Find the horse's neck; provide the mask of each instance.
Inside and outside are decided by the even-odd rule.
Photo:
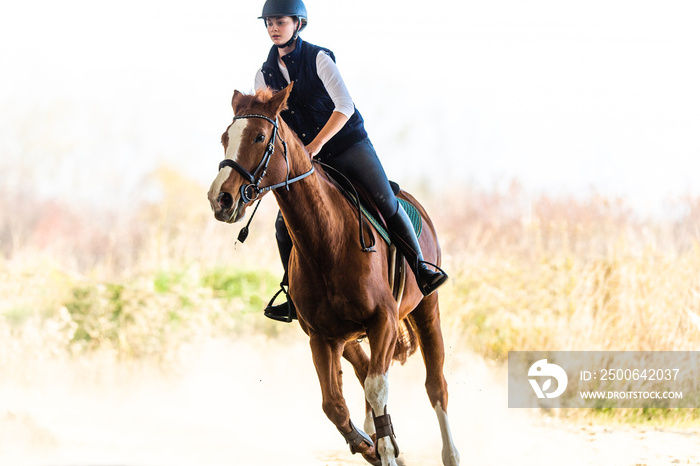
[[[341,236],[345,234],[342,217],[344,210],[342,204],[343,200],[339,192],[334,188],[317,171],[310,176],[289,186],[289,192],[284,187],[276,191],[276,197],[295,247],[304,257],[314,258],[322,262],[336,259],[340,251],[339,245],[345,244]],[[308,155],[298,139],[289,137],[288,142],[290,169],[290,178],[306,172],[310,167]]]
[[[346,242],[340,237],[344,234],[342,226],[341,209],[338,208],[338,198],[329,190],[330,186],[317,172],[306,179],[291,186],[289,193],[282,189],[278,196],[278,204],[283,215],[294,246],[303,257],[311,259],[320,263],[335,263],[342,251],[338,246]]]

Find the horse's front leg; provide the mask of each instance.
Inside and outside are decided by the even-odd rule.
[[[390,310],[386,312],[379,311],[368,332],[371,352],[369,372],[364,384],[366,400],[372,408],[377,441],[376,449],[382,466],[397,466],[396,459],[400,453],[396,442],[391,419],[387,412],[388,394],[388,372],[394,352],[398,330],[398,325],[396,313]]]
[[[322,393],[322,407],[328,418],[334,423],[349,445],[352,453],[360,452],[367,461],[373,464],[377,464],[374,444],[369,436],[359,429],[351,422],[349,412],[342,391],[342,381],[341,356],[344,350],[345,342],[326,339],[316,334],[311,334],[310,343],[314,364],[318,375]]]
[[[354,340],[347,343],[343,353],[343,357],[350,362],[360,383],[364,391],[365,382],[369,368],[369,358],[363,349],[359,341]],[[371,407],[366,400],[366,410],[365,408],[366,415],[363,427],[365,432],[370,435],[375,434],[374,420]]]

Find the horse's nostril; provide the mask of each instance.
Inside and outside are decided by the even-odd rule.
[[[217,198],[217,200],[219,204],[222,208],[227,210],[231,208],[233,205],[233,200],[232,196],[228,193],[224,192],[221,192]]]

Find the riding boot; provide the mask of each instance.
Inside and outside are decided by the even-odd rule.
[[[297,317],[295,308],[288,293],[289,282],[288,281],[288,265],[291,252],[293,246],[285,225],[283,217],[279,213],[276,223],[276,233],[277,245],[284,271],[284,275],[279,287],[281,288],[272,298],[264,310],[264,315],[271,319],[283,322],[290,322]],[[281,304],[275,305],[272,304],[280,293],[284,293],[286,297],[286,302]]]
[[[436,271],[430,269],[424,260],[421,249],[410,219],[401,205],[393,216],[386,219],[387,224],[392,240],[407,259],[409,265],[414,273],[419,288],[424,296],[428,296],[448,280],[448,275],[440,269]]]

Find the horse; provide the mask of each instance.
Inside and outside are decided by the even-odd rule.
[[[389,245],[378,240],[370,254],[358,246],[358,235],[362,234],[356,209],[330,180],[319,163],[311,158],[302,143],[281,117],[294,82],[276,93],[266,88],[248,96],[235,90],[231,103],[235,117],[222,136],[225,157],[208,193],[208,198],[216,220],[234,224],[244,218],[247,207],[272,190],[294,243],[288,270],[288,292],[296,307],[299,325],[309,338],[313,361],[322,390],[322,409],[349,445],[352,455],[358,452],[372,465],[395,466],[399,451],[387,407],[388,401],[388,371],[393,360],[403,361],[420,346],[426,369],[426,391],[437,417],[442,439],[442,461],[444,465],[459,465],[459,454],[454,443],[447,415],[448,393],[443,368],[445,356],[440,321],[438,292],[424,297],[413,279],[407,279],[400,299],[395,299],[387,277],[390,272]],[[341,356],[349,361],[364,390],[366,405],[364,431],[353,425],[342,391]],[[419,210],[424,226],[419,240],[425,259],[439,266],[441,254],[435,228],[426,211],[408,192],[401,190],[398,196],[412,203]],[[366,337],[371,351],[369,357],[359,342]]]

